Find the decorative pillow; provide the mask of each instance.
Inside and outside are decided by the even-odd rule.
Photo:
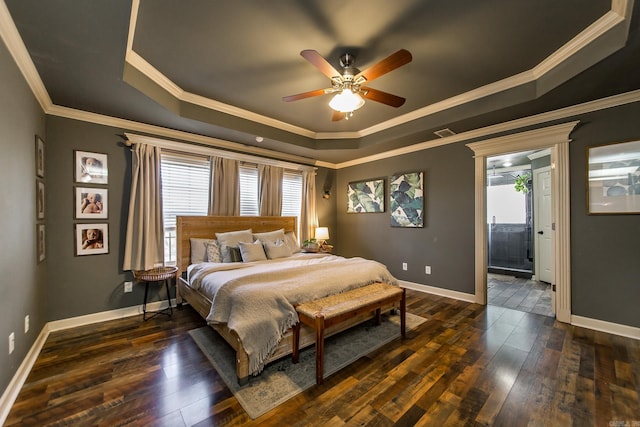
[[[190,238],[190,242],[191,264],[201,263],[207,261],[207,255],[206,251],[208,242],[212,241],[212,239],[200,238]]]
[[[238,262],[242,262],[242,258],[240,250],[238,246],[220,245],[220,250],[222,261],[223,263]]]
[[[284,240],[278,240],[274,242],[268,242],[264,243],[265,251],[266,249],[266,254],[269,259],[274,259],[287,257],[291,256],[291,251],[289,247]]]
[[[284,240],[285,236],[284,229],[279,229],[281,230],[269,231],[271,232],[255,233],[253,235],[254,239],[259,240],[263,243],[270,242],[274,242],[278,240]]]
[[[222,262],[238,262],[242,260],[238,247],[238,242],[250,243],[254,242],[251,229],[245,230],[221,233],[216,233],[216,236],[219,243],[222,258]]]
[[[300,246],[297,238],[295,232],[291,231],[285,234],[285,238],[284,240],[287,245],[289,248],[292,254],[295,253],[301,252],[301,248]]]
[[[263,246],[260,240],[256,240],[256,241],[252,243],[248,243],[240,242],[238,243],[243,263],[244,262],[250,262],[255,261],[266,260],[267,258],[264,251]]]
[[[211,240],[207,243],[206,248],[207,262],[221,263],[222,259],[219,244],[217,240]]]

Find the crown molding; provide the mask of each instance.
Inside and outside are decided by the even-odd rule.
[[[0,35],[11,55],[44,112],[52,105],[52,101],[42,81],[11,16],[4,0],[0,1]]]

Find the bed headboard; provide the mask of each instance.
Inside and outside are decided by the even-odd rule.
[[[178,275],[186,271],[191,259],[190,246],[190,238],[207,238],[216,239],[215,233],[243,230],[250,228],[255,232],[265,232],[283,229],[287,232],[292,231],[297,233],[297,217],[273,216],[177,216],[177,257]]]

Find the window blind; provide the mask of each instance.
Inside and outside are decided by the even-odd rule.
[[[259,215],[258,192],[258,170],[256,165],[246,164],[242,164],[239,169],[240,189],[240,216],[255,216]]]
[[[165,232],[165,262],[176,262],[176,215],[207,215],[208,209],[210,173],[210,162],[208,157],[173,153],[161,153],[162,190],[163,202],[163,216]]]

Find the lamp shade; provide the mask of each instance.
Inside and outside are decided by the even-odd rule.
[[[318,240],[328,240],[329,236],[328,227],[317,227],[315,233],[315,239]]]
[[[329,105],[333,110],[341,112],[348,113],[358,109],[363,106],[365,102],[363,98],[358,94],[353,92],[349,89],[343,89],[341,92],[334,96],[332,100],[329,103]]]

